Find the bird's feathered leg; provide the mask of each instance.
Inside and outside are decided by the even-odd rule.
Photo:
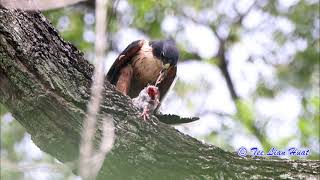
[[[127,95],[130,89],[132,77],[133,77],[133,69],[131,65],[130,64],[120,70],[119,76],[118,80],[116,84],[116,89],[126,95]]]

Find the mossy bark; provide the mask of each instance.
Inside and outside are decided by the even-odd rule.
[[[71,44],[63,40],[44,16],[36,12],[25,12],[0,9],[0,100],[31,135],[34,142],[40,149],[50,154],[63,162],[76,160],[78,157],[80,134],[89,95],[93,66],[88,63],[80,52]],[[139,117],[139,113],[132,105],[129,98],[119,94],[107,80],[104,85],[104,98],[98,118],[109,114],[113,117],[116,130],[116,140],[112,151],[108,155],[97,179],[233,179],[303,179],[308,177],[319,178],[320,165],[319,161],[271,159],[259,158],[261,159],[242,158],[234,153],[227,152],[217,147],[202,143],[195,139],[179,132],[170,126],[160,123],[156,117],[152,117],[152,121],[145,122]],[[97,141],[101,136],[101,121],[99,121],[96,135]]]

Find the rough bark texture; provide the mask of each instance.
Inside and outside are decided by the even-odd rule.
[[[26,129],[30,133],[35,144],[41,149],[63,162],[76,160],[78,155],[79,136],[89,94],[89,90],[93,68],[76,48],[69,43],[62,40],[44,16],[38,13],[7,10],[0,8],[0,102],[6,105],[14,116]],[[279,159],[262,159],[241,158],[236,154],[224,151],[217,147],[204,144],[193,138],[183,134],[169,126],[158,122],[157,117],[152,117],[152,122],[145,122],[140,119],[139,113],[132,105],[129,98],[118,93],[111,84],[105,81],[104,99],[99,117],[109,114],[113,117],[116,128],[116,141],[112,152],[108,154],[103,167],[99,175],[98,179],[225,179],[298,179],[310,177],[314,179],[319,178],[320,165],[319,161],[310,161],[302,160],[294,161]],[[99,140],[101,130],[99,125],[96,136]]]

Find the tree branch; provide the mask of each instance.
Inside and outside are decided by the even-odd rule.
[[[75,47],[61,39],[56,31],[48,22],[44,16],[38,13],[15,11],[0,9],[0,102],[6,105],[15,118],[22,124],[31,135],[33,141],[40,149],[50,154],[63,162],[78,160],[78,151],[82,126],[88,100],[93,68]],[[131,103],[130,99],[117,92],[109,82],[105,81],[104,88],[104,98],[100,107],[99,117],[95,144],[99,144],[102,130],[102,117],[112,115],[114,121],[116,136],[114,148],[108,155],[97,179],[227,179],[241,179],[245,178],[260,179],[277,179],[317,178],[320,170],[319,161],[267,159],[242,158],[235,154],[224,151],[217,147],[204,144],[193,138],[183,134],[169,126],[158,122],[157,118],[152,116],[151,120],[158,123],[145,122],[139,117],[139,113]]]
[[[235,102],[240,99],[236,91],[232,80],[228,69],[228,61],[226,57],[225,50],[225,41],[223,40],[221,40],[219,46],[218,54],[217,56],[219,57],[220,61],[219,67],[226,81],[228,89],[229,89],[231,96],[234,101]]]

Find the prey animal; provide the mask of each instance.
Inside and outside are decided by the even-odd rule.
[[[107,78],[110,82],[116,86],[116,89],[124,94],[129,96],[132,98],[136,97],[148,84],[156,84],[159,90],[160,94],[160,101],[162,100],[169,89],[175,78],[177,70],[177,64],[179,57],[179,53],[173,40],[152,41],[142,40],[138,40],[131,43],[117,58],[111,67],[107,74]]]
[[[142,112],[141,115],[144,118],[145,122],[148,118],[149,120],[149,115],[157,108],[160,103],[159,99],[160,97],[160,93],[157,87],[152,85],[149,85],[143,89],[136,98],[133,98],[132,101],[134,105],[135,106]]]

